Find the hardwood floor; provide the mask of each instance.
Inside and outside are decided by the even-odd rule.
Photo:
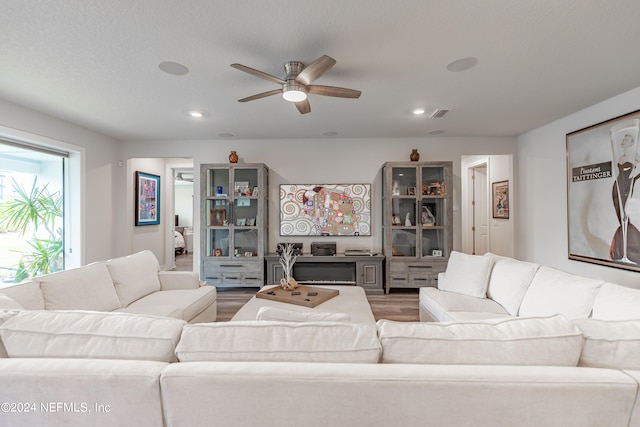
[[[368,300],[376,320],[385,319],[399,321],[419,321],[418,306],[418,289],[392,289],[390,294],[382,295],[367,295]],[[229,321],[233,316],[258,290],[258,288],[218,288],[217,299],[217,306],[218,312],[217,321]]]
[[[418,289],[392,289],[390,294],[372,295],[367,295],[368,300],[376,320],[385,319],[399,321],[419,321],[418,302]],[[218,288],[217,305],[218,314],[217,321],[229,321],[233,316],[258,290],[258,288]],[[190,271],[193,269],[192,258],[192,254],[186,254],[176,255],[176,271]]]

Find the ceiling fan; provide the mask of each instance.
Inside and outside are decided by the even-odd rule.
[[[237,100],[240,102],[247,102],[281,93],[284,99],[295,104],[301,114],[309,113],[311,110],[307,94],[313,94],[327,96],[346,98],[360,98],[361,92],[356,90],[332,86],[314,85],[311,84],[336,64],[335,60],[327,55],[323,55],[307,66],[299,61],[291,61],[284,64],[286,75],[284,79],[279,78],[274,76],[238,63],[231,64],[231,67],[245,72],[260,78],[282,85],[281,89],[276,89]]]

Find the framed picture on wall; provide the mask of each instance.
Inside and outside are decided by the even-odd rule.
[[[135,226],[150,225],[155,225],[160,224],[160,176],[137,171],[135,173]]]
[[[501,181],[492,183],[492,206],[493,218],[509,219],[509,181]]]
[[[583,261],[636,271],[640,271],[640,198],[640,194],[635,192],[635,186],[640,175],[640,110],[566,134],[567,154],[567,183],[568,245],[569,259]]]

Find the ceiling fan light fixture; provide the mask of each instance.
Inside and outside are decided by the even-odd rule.
[[[283,86],[283,98],[287,101],[294,103],[304,101],[307,97],[307,87],[292,80],[288,80]]]

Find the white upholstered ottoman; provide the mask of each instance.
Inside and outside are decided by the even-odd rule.
[[[344,314],[348,315],[350,322],[357,323],[375,323],[375,319],[363,288],[356,286],[323,286],[323,287],[339,290],[339,295],[313,308],[254,297],[245,304],[233,317],[230,321],[237,321],[256,320],[257,314],[261,307],[272,307],[284,310],[294,311],[308,313],[331,313]]]

